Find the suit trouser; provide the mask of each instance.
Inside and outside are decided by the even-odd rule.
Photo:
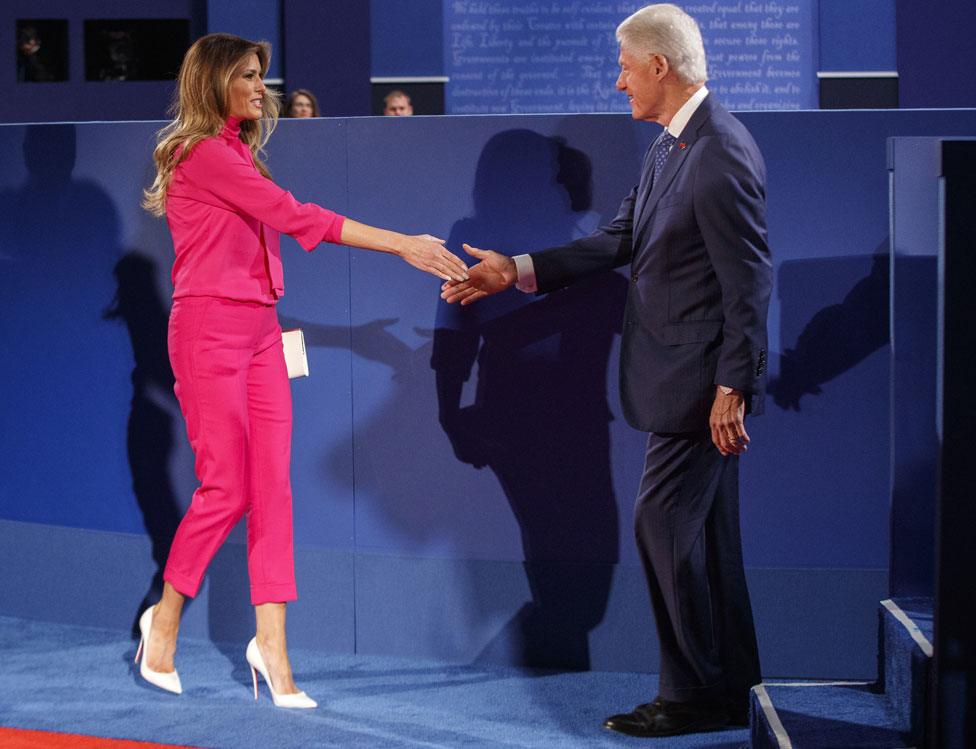
[[[297,598],[294,573],[292,506],[289,470],[292,417],[290,388],[282,350],[281,333],[274,306],[239,302],[213,297],[188,297],[175,300],[169,322],[169,355],[176,381],[175,389],[195,457],[195,471],[200,484],[174,538],[163,578],[182,594],[195,597],[212,557],[241,518],[247,515],[247,553],[252,603],[285,602]]]
[[[747,705],[749,687],[761,682],[758,651],[742,559],[738,503],[738,457],[723,457],[711,442],[709,432],[689,434],[649,434],[644,471],[636,504],[635,523],[637,542],[647,578],[660,642],[661,654],[660,697],[674,701],[727,699],[739,710]]]

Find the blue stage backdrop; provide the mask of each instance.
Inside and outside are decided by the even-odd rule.
[[[444,3],[445,68],[450,80],[446,88],[446,109],[449,114],[498,113],[568,113],[629,111],[627,101],[614,90],[618,73],[615,29],[622,19],[647,3],[630,1],[612,4],[598,0],[553,3],[548,0],[452,0]],[[727,107],[738,110],[793,110],[817,108],[817,0],[723,0],[719,2],[683,2],[678,4],[695,17],[702,30],[711,78],[709,85]]]
[[[644,437],[623,424],[617,396],[618,325],[625,281],[615,272],[538,300],[513,292],[462,311],[438,302],[439,283],[389,256],[324,245],[309,255],[285,240],[286,294],[278,310],[285,323],[305,328],[312,376],[292,383],[295,411],[293,478],[300,600],[290,615],[294,643],[331,650],[604,669],[654,671],[658,651],[630,525],[643,456]],[[0,126],[0,149],[10,156],[0,178],[0,454],[0,614],[128,628],[143,600],[152,600],[169,541],[193,489],[192,460],[173,393],[165,343],[172,247],[164,224],[139,209],[140,190],[150,182],[154,122]],[[875,670],[876,602],[887,593],[889,472],[886,136],[934,133],[963,134],[976,130],[976,111],[743,113],[768,162],[770,239],[775,261],[775,288],[770,317],[771,393],[766,415],[751,422],[752,447],[742,462],[742,525],[766,675],[870,678]],[[611,217],[637,178],[640,157],[658,130],[622,114],[558,116],[283,121],[269,148],[274,177],[296,194],[368,222],[445,237],[457,252],[464,241],[514,254],[576,237]],[[186,633],[241,640],[249,627],[242,534],[238,528],[187,616]]]

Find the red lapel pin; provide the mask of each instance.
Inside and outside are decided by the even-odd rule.
[[[686,144],[684,141],[680,141],[678,145],[679,149],[683,150],[686,148]]]

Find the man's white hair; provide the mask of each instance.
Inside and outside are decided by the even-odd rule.
[[[617,41],[632,53],[651,55],[658,54],[664,56],[679,79],[686,83],[704,83],[707,79],[707,63],[701,33],[697,22],[675,4],[663,3],[645,6],[631,15],[618,26],[616,32]]]

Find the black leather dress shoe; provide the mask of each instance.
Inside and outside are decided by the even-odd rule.
[[[723,702],[672,702],[656,698],[653,702],[637,706],[632,712],[610,716],[604,723],[604,727],[614,731],[637,737],[661,737],[721,730],[730,727],[730,715]]]

